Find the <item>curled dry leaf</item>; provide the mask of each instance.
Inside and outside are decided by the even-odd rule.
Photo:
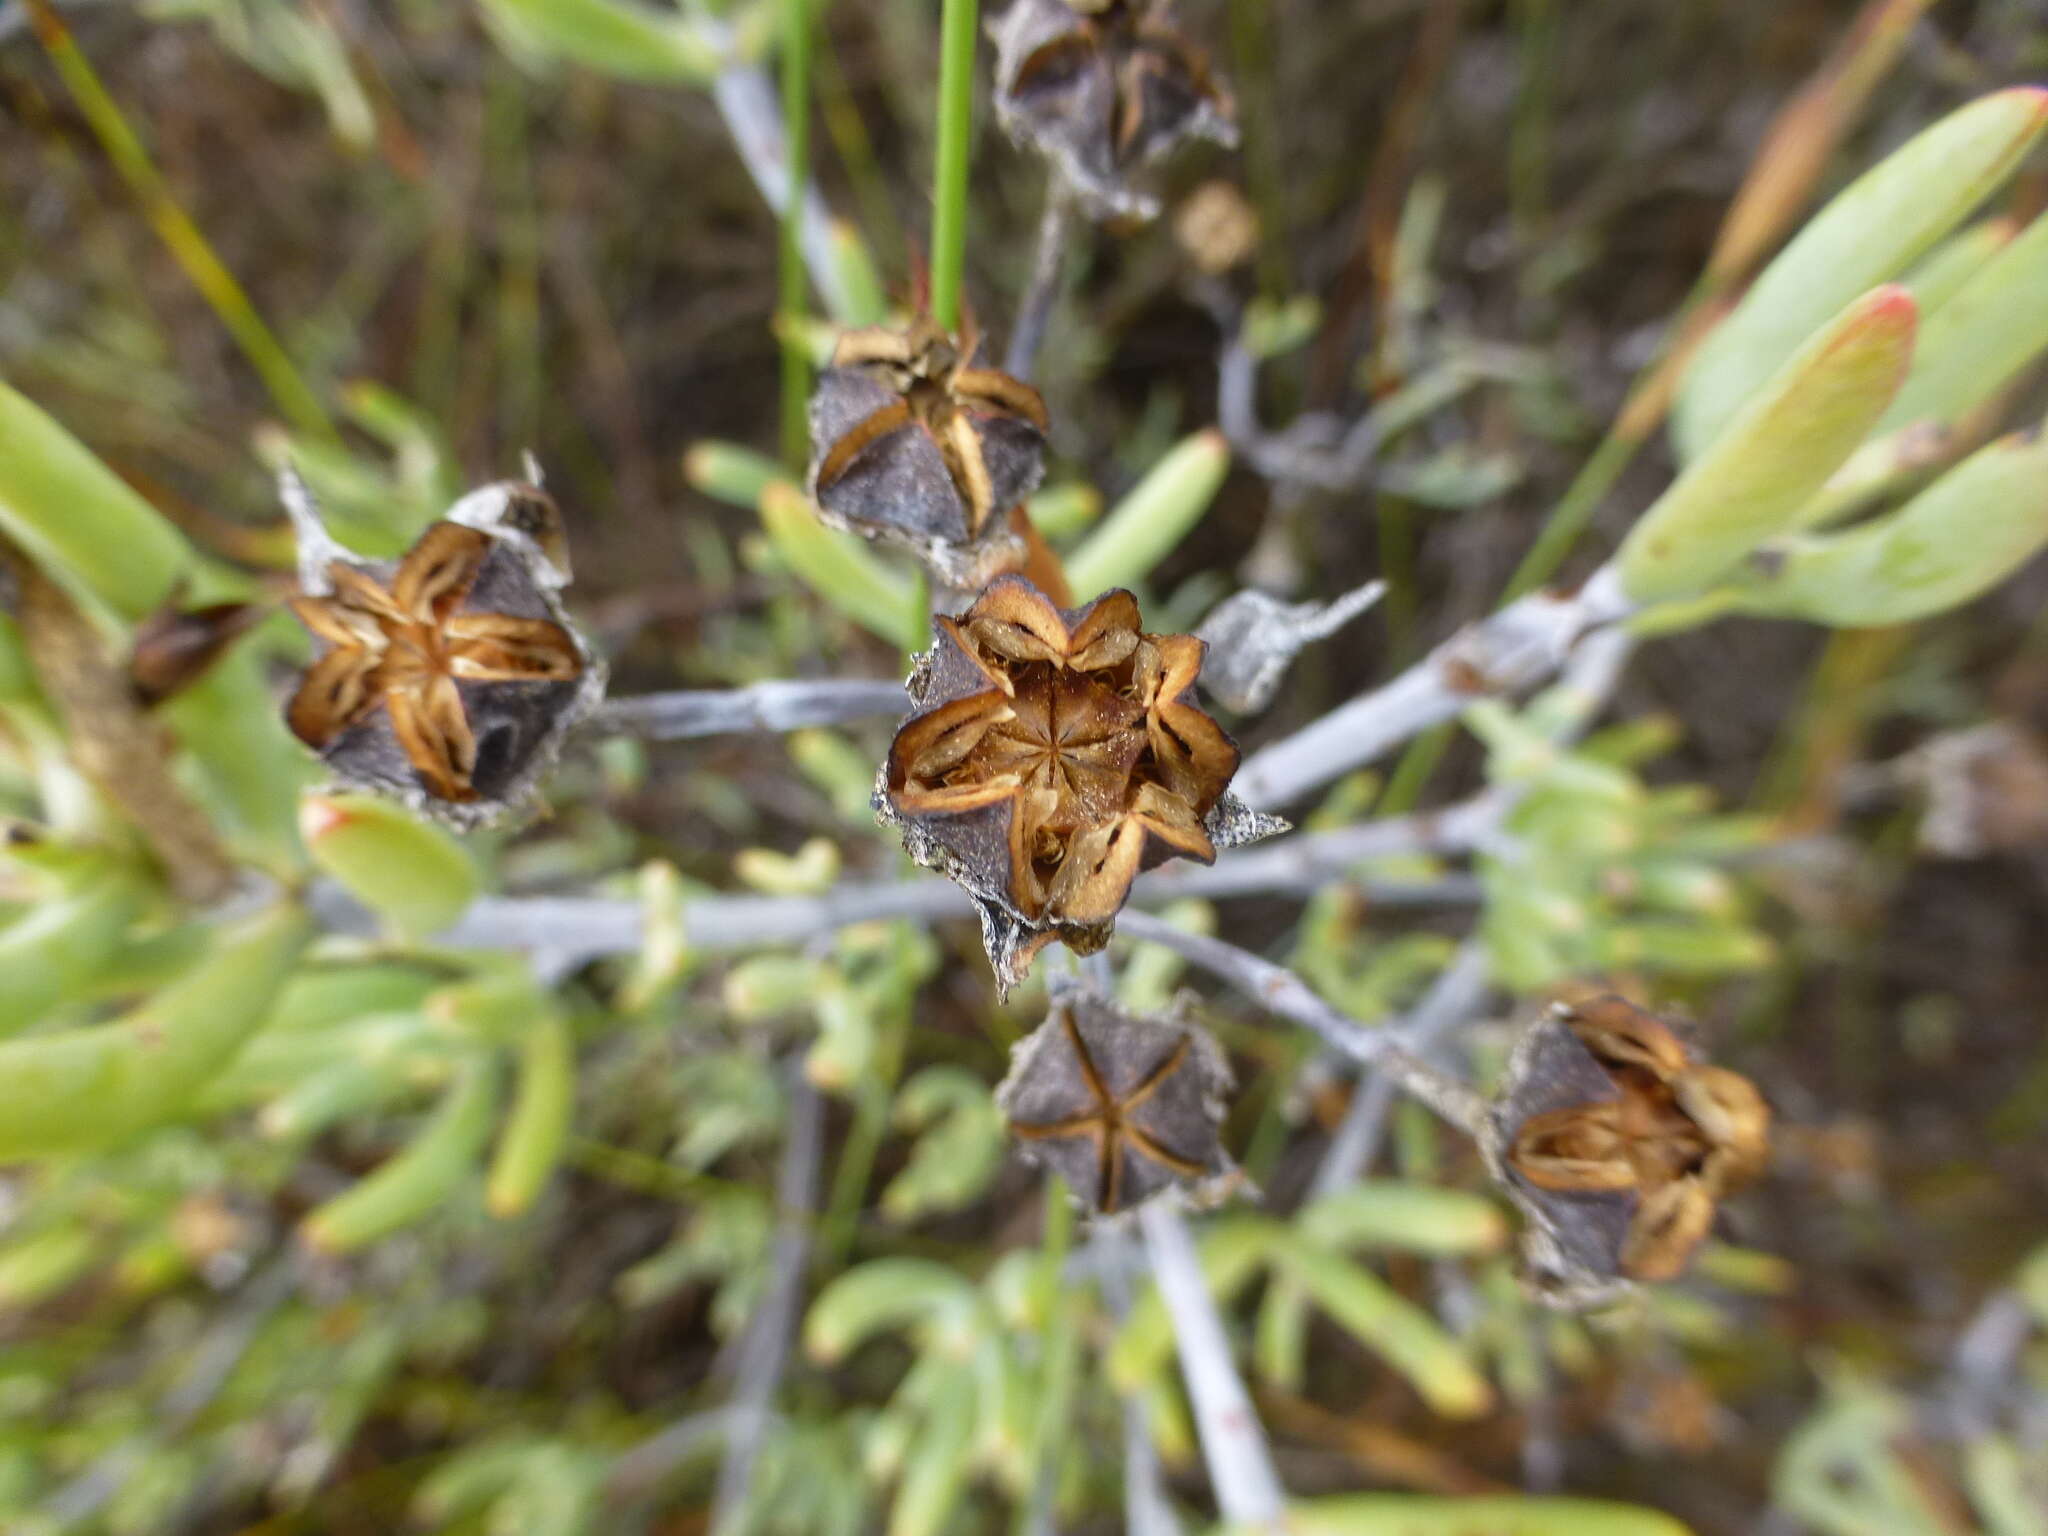
[[[1010,1072],[997,1091],[997,1102],[1026,1159],[1062,1177],[1077,1200],[1093,1214],[1114,1215],[1174,1188],[1204,1200],[1222,1194],[1235,1174],[1218,1135],[1232,1081],[1224,1055],[1212,1037],[1188,1021],[1127,1014],[1081,984],[1062,977],[1053,983],[1051,1009],[1045,1022],[1013,1049]]]
[[[1134,184],[1136,174],[1185,141],[1204,138],[1229,146],[1237,141],[1232,98],[1213,74],[1205,55],[1171,23],[1163,0],[1018,0],[989,28],[997,46],[996,103],[1001,121],[1012,139],[1045,155],[1096,217],[1152,217],[1158,212],[1158,200]]]
[[[1241,758],[1235,743],[1194,700],[1205,647],[1195,637],[1146,634],[1135,597],[1118,588],[1077,609],[1061,610],[1021,576],[993,582],[963,616],[937,618],[938,644],[920,659],[907,688],[917,711],[899,728],[880,776],[875,804],[884,819],[900,826],[913,858],[946,873],[975,897],[999,982],[1005,989],[1023,977],[1035,952],[1056,937],[1083,953],[1102,948],[1138,874],[1176,856],[1212,862],[1218,847],[1268,834],[1283,824],[1248,812],[1225,794]]]
[[[1576,1006],[1556,1005],[1519,1041],[1493,1112],[1489,1162],[1530,1220],[1526,1248],[1534,1280],[1564,1301],[1598,1300],[1623,1280],[1658,1281],[1678,1276],[1710,1229],[1720,1200],[1760,1175],[1768,1159],[1770,1114],[1755,1086],[1736,1073],[1697,1061],[1665,1023],[1634,1005],[1610,994]]]
[[[999,572],[1022,568],[1028,552],[1007,516],[1039,485],[1048,420],[1043,401],[1029,385],[977,362],[979,342],[971,327],[957,339],[922,317],[906,331],[866,327],[842,335],[810,401],[811,492],[825,522],[914,550],[946,585],[977,589]]]
[[[290,607],[322,647],[287,706],[287,724],[346,784],[393,794],[460,826],[485,822],[528,796],[570,727],[593,707],[602,691],[603,673],[563,611],[555,590],[567,581],[568,564],[560,517],[553,501],[533,485],[506,483],[465,496],[397,562],[362,563],[333,557]]]

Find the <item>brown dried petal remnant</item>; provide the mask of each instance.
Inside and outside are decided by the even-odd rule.
[[[1237,141],[1232,97],[1214,76],[1204,54],[1169,22],[1165,0],[1018,0],[989,29],[997,45],[996,105],[1011,139],[1044,153],[1096,217],[1153,217],[1158,201],[1132,184],[1132,176],[1186,140],[1204,138],[1229,146]]]
[[[1120,1213],[1173,1187],[1188,1190],[1199,1198],[1219,1193],[1234,1167],[1222,1149],[1219,1132],[1231,1079],[1223,1054],[1209,1034],[1186,1022],[1125,1014],[1083,986],[1063,978],[1055,982],[1047,1021],[1014,1048],[1010,1074],[997,1091],[997,1102],[1027,1159],[1062,1177],[1081,1204],[1095,1214]]]
[[[1021,576],[992,583],[964,615],[937,619],[938,644],[921,658],[908,686],[917,711],[898,729],[877,788],[877,810],[904,829],[906,847],[919,862],[944,871],[976,897],[992,962],[1005,989],[1023,976],[1035,951],[1055,937],[1082,953],[1102,947],[1138,873],[1179,855],[1210,863],[1219,847],[1277,831],[1282,823],[1250,813],[1225,794],[1241,755],[1231,738],[1193,700],[1205,646],[1194,637],[1144,634],[1136,599],[1117,589],[1080,608],[1062,611]]]
[[[924,318],[903,332],[875,326],[843,334],[810,402],[811,491],[825,521],[856,533],[910,547],[949,585],[978,588],[999,571],[1021,567],[1026,551],[1006,516],[1036,488],[1042,475],[1048,416],[1037,392],[1014,377],[977,364],[978,339],[971,326],[958,340]]]
[[[1759,1176],[1768,1158],[1770,1112],[1752,1083],[1735,1073],[1696,1061],[1664,1022],[1619,997],[1607,996],[1574,1007],[1556,1006],[1529,1031],[1517,1048],[1496,1110],[1494,1159],[1511,1192],[1531,1219],[1530,1248],[1535,1270],[1566,1293],[1596,1294],[1617,1279],[1664,1281],[1680,1274],[1711,1226],[1720,1199]]]
[[[372,564],[334,557],[313,569],[291,610],[323,646],[286,708],[289,727],[345,782],[396,795],[461,826],[487,820],[527,795],[569,727],[597,701],[603,678],[554,593],[568,578],[559,511],[536,486],[508,483],[471,494],[426,531],[402,560]]]

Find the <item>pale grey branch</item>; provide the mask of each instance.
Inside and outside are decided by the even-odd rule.
[[[1286,1496],[1272,1463],[1269,1448],[1236,1366],[1193,1242],[1178,1209],[1168,1200],[1158,1198],[1139,1207],[1138,1215],[1153,1273],[1172,1322],[1177,1349],[1217,1505],[1226,1522],[1276,1532],[1284,1528]]]
[[[600,734],[637,736],[656,741],[761,731],[784,731],[908,713],[909,705],[901,682],[864,679],[771,680],[731,690],[688,690],[610,699],[599,708],[583,729]]]

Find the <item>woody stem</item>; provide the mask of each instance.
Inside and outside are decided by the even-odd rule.
[[[1486,1106],[1470,1086],[1437,1070],[1407,1049],[1393,1031],[1368,1029],[1323,1000],[1297,974],[1227,942],[1186,931],[1150,914],[1127,911],[1119,917],[1119,935],[1159,943],[1239,989],[1267,1010],[1311,1029],[1332,1047],[1387,1074],[1399,1087],[1476,1140],[1485,1128]]]
[[[871,717],[895,717],[906,713],[909,705],[900,682],[860,679],[777,680],[729,690],[684,690],[610,699],[594,713],[583,728],[600,735],[631,735],[650,740],[674,740],[722,734],[788,730],[845,723]]]
[[[1005,372],[1028,382],[1058,294],[1064,259],[1073,224],[1073,200],[1062,178],[1050,176],[1029,285],[1019,303],[1004,363]]]
[[[1514,695],[1538,685],[1570,661],[1575,688],[1603,701],[1630,646],[1620,623],[1633,612],[1611,568],[1604,568],[1573,595],[1534,592],[1451,637],[1406,672],[1248,757],[1231,786],[1240,798],[1257,809],[1277,809],[1381,755],[1431,727],[1453,719],[1479,698]]]

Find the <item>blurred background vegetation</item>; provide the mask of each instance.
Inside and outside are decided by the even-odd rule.
[[[573,749],[535,826],[471,840],[491,886],[523,896],[598,889],[647,904],[652,944],[544,986],[512,960],[331,942],[288,983],[261,1036],[207,1085],[194,1123],[0,1176],[0,1526],[28,1533],[664,1532],[708,1529],[749,1322],[776,1272],[778,1181],[798,1130],[823,1139],[802,1329],[738,1521],[760,1531],[1120,1529],[1119,1391],[1143,1402],[1177,1502],[1197,1521],[1212,1511],[1158,1324],[1055,1280],[1072,1235],[1036,1176],[1007,1159],[986,1089],[1044,1005],[1036,986],[997,1006],[969,925],[867,924],[799,950],[703,957],[662,913],[705,889],[801,892],[902,865],[866,807],[881,727]],[[1918,625],[1837,632],[1737,618],[1646,648],[1585,762],[1650,790],[1636,844],[1771,850],[1677,899],[1699,928],[1629,921],[1667,859],[1580,867],[1583,776],[1559,775],[1518,814],[1590,927],[1582,948],[1495,963],[1525,997],[1571,973],[1653,978],[1778,1109],[1778,1162],[1689,1280],[1599,1323],[1535,1315],[1517,1295],[1477,1159],[1402,1109],[1378,1181],[1305,1201],[1348,1091],[1306,1041],[1215,1010],[1243,1084],[1225,1135],[1287,1227],[1227,1216],[1208,1238],[1256,1291],[1253,1387],[1292,1491],[1556,1489],[1665,1509],[1700,1531],[2039,1535],[2048,1517],[2048,1190],[2048,631],[2039,563],[1976,604]],[[393,552],[462,489],[537,456],[572,528],[576,613],[612,663],[614,693],[809,675],[900,676],[902,650],[816,598],[778,536],[701,444],[778,445],[777,222],[746,174],[713,95],[722,58],[773,60],[767,8],[687,4],[647,36],[568,47],[546,0],[73,0],[70,42],[46,48],[22,3],[0,3],[0,370],[250,592],[283,593],[290,568],[273,469],[292,457],[359,548]],[[1056,420],[1047,531],[1069,541],[1171,448],[1217,420],[1218,282],[1256,296],[1265,419],[1363,407],[1427,376],[1444,394],[1396,430],[1373,488],[1284,493],[1244,461],[1143,584],[1154,627],[1186,628],[1239,584],[1319,598],[1383,576],[1380,612],[1307,656],[1246,740],[1272,739],[1394,671],[1495,602],[1685,305],[1772,118],[1871,13],[1847,0],[1576,5],[1560,0],[1184,0],[1180,14],[1235,87],[1245,144],[1175,161],[1157,223],[1079,233],[1036,374]],[[906,305],[928,233],[939,7],[930,0],[820,4],[812,152],[823,194]],[[1927,8],[1819,168],[1826,191],[1961,101],[2048,73],[2040,0],[1943,0]],[[1312,899],[1233,901],[1228,930],[1366,1020],[1405,1008],[1456,951],[1465,919],[1388,911],[1337,885]],[[1031,273],[1044,177],[987,119],[985,54],[965,293],[998,337]],[[295,789],[316,772],[279,733],[220,742],[209,770],[253,862],[290,867]],[[574,1111],[552,1180],[489,1160],[503,1101],[574,1056]],[[181,927],[122,910],[119,940],[63,1000],[75,1023],[176,973]],[[1216,178],[1240,188],[1262,234],[1249,272],[1197,277],[1183,211]],[[1661,435],[1623,466],[1562,574],[1583,577],[1672,473]],[[301,643],[274,622],[182,708],[188,738],[248,702]],[[1436,804],[1515,771],[1513,721],[1455,739],[1425,790]],[[333,1203],[401,1147],[456,1173],[410,1210]],[[9,810],[36,805],[35,711],[10,707]],[[1166,951],[1136,946],[1119,979],[1127,999],[1162,1004],[1181,977]],[[1340,784],[1326,821],[1422,790]],[[2048,200],[2038,155],[2000,205],[2022,221]],[[1,951],[46,894],[15,869]],[[2015,419],[2048,411],[2040,379],[2022,382]],[[1969,835],[1929,838],[1930,800]]]

